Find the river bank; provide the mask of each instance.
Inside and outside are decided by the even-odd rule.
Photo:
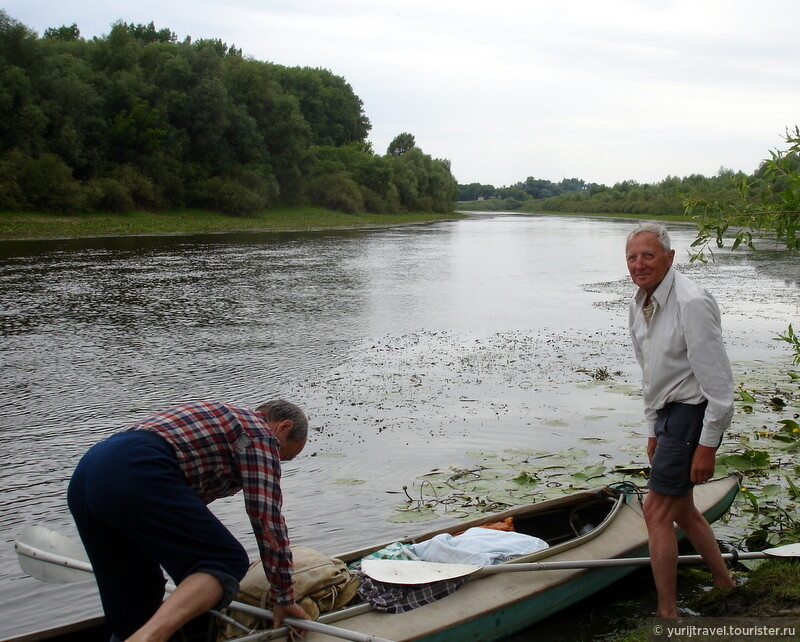
[[[251,231],[304,231],[397,225],[458,219],[467,215],[456,213],[443,214],[427,212],[415,212],[400,214],[349,214],[317,207],[280,207],[247,217],[237,217],[209,211],[189,209],[163,213],[136,211],[123,214],[95,213],[89,214],[65,215],[28,212],[0,212],[0,240],[52,239],[127,236],[187,235]]]

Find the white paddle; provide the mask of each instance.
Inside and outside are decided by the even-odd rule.
[[[422,584],[472,575],[477,576],[501,573],[594,568],[624,566],[644,566],[650,564],[650,557],[636,557],[634,558],[623,558],[520,563],[510,563],[488,566],[404,560],[366,559],[361,562],[362,571],[371,578],[385,583],[408,584]],[[722,555],[723,559],[738,561],[739,560],[800,557],[800,542],[755,552],[742,552],[726,553]],[[680,564],[703,562],[701,555],[685,555],[677,557]]]
[[[41,526],[25,526],[15,542],[15,546],[20,566],[24,572],[37,579],[48,582],[68,583],[92,580],[94,576],[83,546],[63,534]],[[283,621],[294,628],[322,633],[335,637],[356,642],[392,642],[386,639],[341,628],[309,620],[287,617]],[[227,608],[271,620],[273,615],[269,610],[234,601]],[[169,583],[165,589],[170,593],[176,587]]]

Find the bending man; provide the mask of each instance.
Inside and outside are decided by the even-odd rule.
[[[281,462],[291,459],[301,452],[307,440],[307,419],[300,407],[279,399],[266,403],[254,411],[216,402],[191,402],[150,416],[92,447],[79,462],[68,487],[68,502],[96,576],[104,611],[113,633],[112,640],[166,640],[185,623],[209,609],[225,607],[233,598],[250,562],[243,547],[207,507],[211,501],[243,490],[245,503],[271,589],[276,628],[286,616],[308,619],[306,612],[293,601],[292,562],[286,525],[282,515]],[[162,566],[177,585],[177,589],[163,604],[165,581]]]
[[[680,527],[709,566],[715,587],[734,587],[710,526],[694,504],[692,486],[705,482],[713,475],[717,449],[733,415],[733,378],[722,338],[719,307],[712,295],[672,267],[674,256],[667,230],[656,223],[646,223],[634,229],[627,238],[626,253],[629,272],[638,289],[630,305],[629,324],[634,351],[643,372],[643,392],[646,418],[649,425],[647,452],[651,467],[649,490],[643,509],[648,532],[651,562],[658,598],[656,617],[677,618],[677,541],[673,523]]]

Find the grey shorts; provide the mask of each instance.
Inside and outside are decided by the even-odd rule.
[[[700,438],[707,401],[697,405],[674,402],[657,411],[657,417],[655,425],[655,434],[658,441],[652,460],[648,487],[658,493],[680,497],[685,497],[694,484],[690,480],[692,459]]]

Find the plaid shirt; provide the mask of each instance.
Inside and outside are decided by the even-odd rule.
[[[267,577],[270,583],[270,597],[275,603],[285,605],[294,602],[292,583],[292,560],[287,529],[281,510],[282,498],[280,485],[281,471],[278,442],[261,413],[218,402],[193,402],[165,410],[131,426],[128,430],[143,430],[157,433],[172,445],[187,483],[194,489],[205,503],[243,490],[246,510],[251,522]]]

